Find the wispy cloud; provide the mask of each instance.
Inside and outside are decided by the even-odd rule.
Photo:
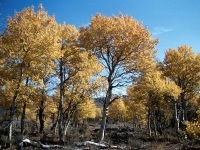
[[[155,27],[152,33],[152,35],[156,35],[161,34],[168,32],[170,32],[174,29],[170,28],[162,27]]]
[[[87,23],[82,25],[86,27],[90,25],[90,22]]]

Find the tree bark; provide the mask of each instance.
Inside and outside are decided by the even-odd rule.
[[[44,107],[43,104],[44,106],[44,101],[41,101],[41,105],[39,109],[39,118],[40,126],[39,133],[42,133],[44,128],[44,122],[45,122],[43,118]]]
[[[107,120],[109,108],[110,102],[112,95],[112,86],[110,82],[109,85],[109,86],[106,97],[103,110],[103,114],[102,119],[100,132],[99,137],[99,142],[102,142],[104,140],[106,129]]]
[[[71,112],[67,112],[69,113],[69,116],[66,121],[64,127],[64,135],[66,135],[66,133],[72,118],[74,117],[76,110],[76,109],[78,105],[79,104],[75,104],[73,107],[73,110]]]
[[[64,92],[64,78],[63,67],[63,63],[61,58],[60,61],[60,98],[59,105],[58,116],[58,120],[59,136],[60,142],[64,142],[63,127],[63,108]]]
[[[70,118],[66,120],[64,128],[64,136],[66,136],[67,130],[71,121],[71,118]]]
[[[52,123],[56,122],[55,121],[55,113],[53,113],[52,116]]]
[[[153,118],[154,132],[155,136],[159,135],[158,134],[157,129],[157,125],[158,121],[157,123],[157,117],[155,112],[156,112],[155,108],[153,111]]]
[[[26,110],[26,101],[24,101],[23,109],[21,119],[21,133],[22,137],[23,137],[25,129],[24,130],[25,124],[25,118],[26,112],[25,114]]]
[[[177,105],[177,101],[174,101],[174,117],[175,123],[175,127],[178,132],[179,129],[179,125],[180,121],[178,113]]]
[[[54,136],[57,135],[57,131],[56,133],[58,124],[58,117],[56,121],[53,125],[52,124],[51,130],[54,130],[53,134],[54,132]]]
[[[187,108],[186,110],[187,105],[186,107],[185,93],[181,93],[181,97],[182,105],[183,112],[182,121],[188,120],[187,113]]]
[[[148,113],[148,126],[149,136],[152,136],[151,123],[151,108],[149,106]]]
[[[10,113],[10,117],[8,127],[8,140],[11,141],[12,137],[12,124],[14,117],[16,104],[17,94],[15,94],[15,97],[14,95],[13,100]]]
[[[24,130],[25,125],[25,121],[26,109],[26,101],[24,101],[23,109],[21,119],[21,133],[22,137],[23,137],[25,129]],[[26,85],[28,88],[28,84],[29,80],[30,79],[26,78]]]
[[[10,116],[8,127],[8,140],[11,141],[12,137],[12,124],[14,117],[16,109],[16,101],[19,93],[18,89],[19,90],[22,79],[22,65],[21,63],[20,75],[19,82],[18,80],[17,89],[16,87],[15,92],[13,98],[11,107]]]

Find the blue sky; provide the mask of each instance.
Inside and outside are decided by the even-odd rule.
[[[131,15],[135,19],[144,24],[142,25],[147,27],[152,34],[152,38],[159,38],[160,41],[156,48],[158,49],[157,57],[162,61],[164,57],[165,51],[169,48],[177,48],[178,46],[185,45],[191,46],[196,53],[200,52],[200,0],[134,0],[3,0],[1,7],[2,17],[5,19],[8,15],[13,17],[14,11],[20,11],[24,8],[28,6],[35,6],[35,10],[37,10],[37,6],[42,3],[46,11],[48,11],[49,15],[55,15],[58,23],[66,22],[66,24],[73,24],[78,28],[83,25],[87,25],[90,21],[91,16],[95,16],[98,12],[106,16],[116,15],[120,12],[125,15]]]

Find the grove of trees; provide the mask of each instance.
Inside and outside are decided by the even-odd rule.
[[[6,26],[0,36],[0,105],[10,110],[3,117],[7,122],[5,128],[8,140],[12,141],[13,125],[14,120],[20,120],[21,140],[25,137],[25,122],[30,122],[39,126],[38,132],[43,134],[48,127],[54,130],[54,134],[59,134],[59,142],[64,142],[70,124],[83,122],[89,118],[98,118],[101,122],[100,130],[98,138],[98,142],[103,142],[105,138],[106,126],[110,118],[118,122],[128,123],[134,125],[137,129],[141,126],[148,127],[148,136],[156,136],[164,134],[166,128],[172,128],[177,131],[182,131],[190,137],[200,139],[200,54],[195,54],[191,47],[186,45],[180,46],[176,49],[170,48],[166,51],[164,61],[158,61],[156,57],[156,46],[159,41],[158,39],[153,39],[148,29],[131,17],[122,15],[108,17],[98,14],[91,18],[90,24],[79,29],[72,25],[58,24],[54,16],[49,16],[41,4],[36,13],[33,7],[26,8],[20,12],[15,12],[14,16],[8,18]],[[97,108],[94,102],[94,98],[104,94],[103,109]],[[123,96],[114,92],[115,88],[122,89],[126,88],[127,95]]]

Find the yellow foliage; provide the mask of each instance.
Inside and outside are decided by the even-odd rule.
[[[128,122],[133,123],[135,117],[137,118],[140,124],[145,125],[147,124],[147,116],[148,110],[146,98],[145,99],[146,93],[140,93],[140,92],[136,90],[134,85],[133,85],[127,89],[128,98],[124,98],[126,99],[124,100],[127,110],[127,118]]]
[[[101,118],[102,117],[102,113],[103,109],[102,111],[103,108],[100,108],[96,107],[96,118]]]
[[[26,114],[25,119],[29,121],[34,121],[35,122],[36,121],[37,111],[36,106],[35,108],[32,104],[32,106],[29,107],[29,105],[26,109],[26,113],[24,114]]]
[[[2,34],[1,43],[2,54],[4,58],[6,58],[2,72],[5,78],[18,78],[20,69],[22,69],[23,78],[30,77],[31,81],[41,85],[41,78],[46,76],[47,72],[53,72],[52,67],[56,65],[51,61],[55,59],[60,55],[59,50],[60,46],[58,42],[57,29],[57,24],[54,17],[48,16],[41,4],[37,13],[35,13],[33,7],[29,7],[25,9],[21,12],[15,12],[15,16],[13,18],[9,17],[7,26]]]
[[[78,109],[77,109],[79,116],[80,119],[95,118],[96,116],[96,109],[97,111],[96,106],[94,103],[94,100],[92,99],[88,99],[90,100],[87,100],[78,106]]]
[[[181,93],[181,89],[172,81],[169,81],[167,77],[165,77],[161,71],[158,71],[155,67],[154,69],[143,74],[140,80],[137,85],[133,85],[133,86],[127,89],[127,91],[128,95],[139,98],[140,100],[144,100],[146,99],[148,103],[153,103],[158,102],[163,99],[164,99],[165,96],[168,96],[177,99],[180,93]],[[134,95],[132,94],[133,92],[134,94]]]
[[[27,101],[29,104],[33,99],[33,97],[36,93],[36,87],[44,87],[42,80],[44,78],[50,73],[54,72],[53,68],[57,65],[53,60],[57,59],[60,55],[60,45],[58,42],[59,39],[58,34],[58,26],[56,22],[54,17],[48,16],[42,5],[40,5],[37,12],[34,12],[34,8],[32,7],[25,8],[22,12],[15,12],[14,17],[9,17],[7,25],[4,31],[1,36],[0,43],[1,55],[2,59],[0,69],[0,78],[2,78],[4,82],[5,89],[3,89],[4,94],[9,102],[16,101],[17,98],[22,101]]]
[[[199,85],[200,83],[200,54],[195,54],[192,49],[191,47],[185,46],[179,46],[177,50],[175,49],[170,48],[170,49],[166,51],[166,53],[163,64],[160,66],[161,70],[165,73],[163,74],[168,77],[173,81],[181,88],[183,93],[184,93],[184,100],[192,100],[192,98],[196,96],[196,91],[198,91],[200,87]]]
[[[154,109],[158,109],[164,111],[167,117],[170,118],[172,114],[172,113],[167,111],[169,111],[169,104],[166,98],[171,97],[171,101],[173,98],[177,99],[181,92],[181,90],[173,81],[169,81],[167,77],[165,77],[161,71],[157,70],[156,65],[142,75],[138,84],[134,85],[133,85],[127,89],[127,93],[129,98],[127,102],[128,108],[128,113],[131,115],[132,119],[134,115],[140,118],[140,122],[141,121],[145,124],[147,120],[148,107],[153,105]]]
[[[126,107],[123,100],[119,99],[120,100],[116,100],[113,102],[112,103],[109,109],[109,116],[114,119],[122,119],[126,118],[126,110],[127,112]]]
[[[198,118],[193,120],[194,121],[188,122],[190,121],[184,121],[184,123],[186,126],[186,132],[189,136],[200,140],[200,108],[197,112],[198,116]]]
[[[163,96],[165,95],[172,96],[177,99],[180,93],[181,93],[181,89],[177,86],[176,85],[173,81],[169,81],[167,77],[164,77],[162,72],[160,71],[154,70],[146,73],[143,81],[141,81],[140,85],[143,90],[148,93],[152,93],[154,96],[155,97],[162,99]]]
[[[116,16],[108,17],[98,14],[91,18],[90,27],[81,27],[79,40],[80,44],[79,45],[85,49],[90,51],[97,56],[97,57],[108,72],[112,74],[115,73],[113,77],[117,78],[126,71],[130,73],[130,70],[134,70],[147,68],[152,62],[152,58],[154,58],[156,51],[155,46],[158,42],[158,40],[151,39],[151,35],[147,29],[143,27],[141,23],[139,23],[130,16],[124,16],[120,13],[118,17]]]

